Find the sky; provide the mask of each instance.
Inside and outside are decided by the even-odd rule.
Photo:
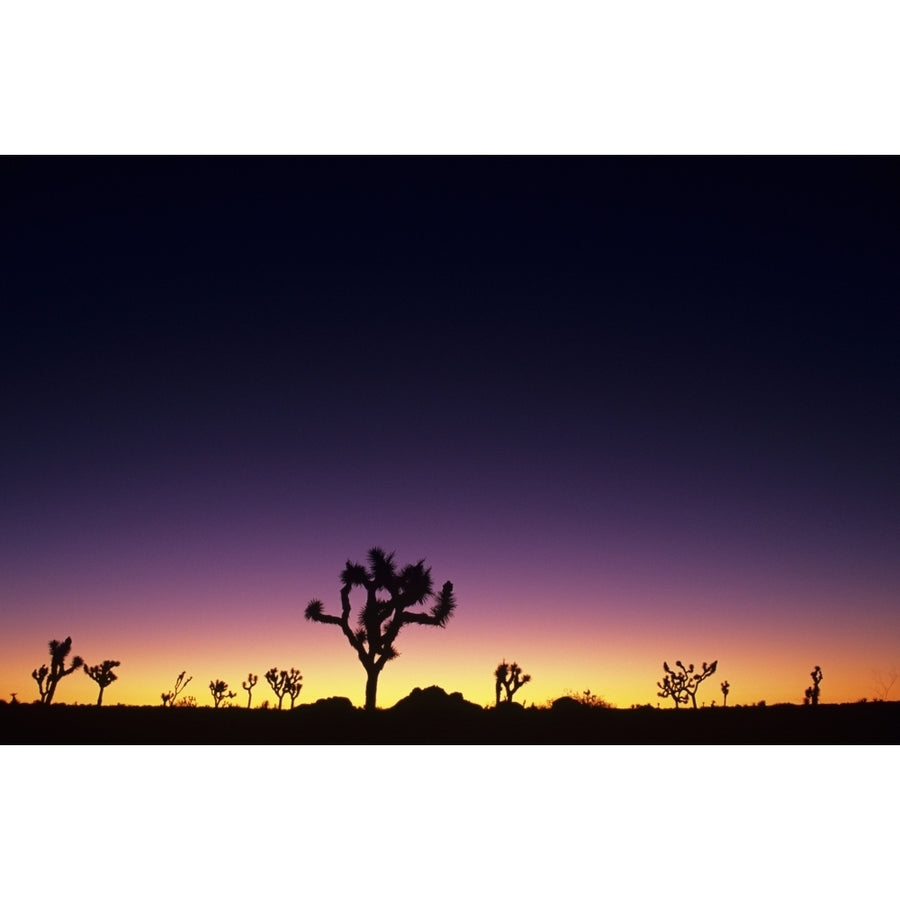
[[[68,637],[86,662],[121,661],[104,703],[155,704],[183,670],[199,705],[211,704],[208,681],[223,678],[239,694],[249,671],[260,677],[252,703],[275,700],[263,677],[271,667],[300,669],[305,684],[298,703],[341,695],[362,706],[366,673],[338,628],[303,619],[311,598],[338,613],[341,570],[379,545],[403,564],[425,559],[437,586],[452,580],[459,606],[445,628],[407,625],[379,682],[380,707],[433,683],[485,706],[494,700],[493,672],[500,660],[517,661],[533,679],[515,698],[529,705],[587,688],[619,707],[657,702],[663,661],[719,662],[697,701],[722,703],[721,680],[730,682],[729,704],[801,702],[814,665],[823,668],[822,703],[876,697],[878,677],[900,664],[900,425],[897,412],[900,164],[882,157],[224,157],[6,157],[0,163],[3,202],[0,353],[0,698],[37,699],[30,672],[48,659],[47,641]],[[58,701],[93,703],[97,685],[78,672],[59,683]]]

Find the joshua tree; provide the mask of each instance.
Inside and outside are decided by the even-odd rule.
[[[299,695],[302,688],[302,676],[299,670],[293,668],[287,673],[286,686],[287,693],[291,699],[291,709],[294,708],[295,701]]]
[[[278,670],[276,666],[266,673],[266,679],[279,699],[278,708],[282,709],[283,700],[286,695],[291,697],[291,708],[295,707],[294,703],[302,688],[302,676],[299,670],[293,668],[289,670]]]
[[[242,683],[242,688],[248,692],[248,709],[251,707],[252,691],[258,680],[258,676],[249,672],[247,681]]]
[[[214,707],[218,708],[224,699],[231,699],[235,697],[236,693],[228,690],[228,684],[222,680],[212,680],[209,684],[209,689],[214,701]]]
[[[85,663],[83,669],[86,674],[99,685],[99,691],[97,703],[99,707],[102,703],[103,693],[106,686],[117,680],[117,675],[111,670],[120,665],[120,661],[104,660],[102,664],[88,667]]]
[[[498,666],[494,673],[495,679],[496,706],[499,706],[501,701],[501,690],[505,690],[504,702],[512,702],[513,696],[518,689],[531,680],[531,675],[523,674],[521,669],[516,662],[507,665],[504,659]]]
[[[267,681],[279,699],[278,708],[282,709],[283,697],[287,691],[286,682],[288,673],[284,670],[279,671],[277,667],[273,667],[265,675]]]
[[[680,671],[674,671],[664,660],[664,669],[666,673],[663,681],[656,683],[660,690],[657,695],[664,698],[671,696],[677,709],[681,703],[686,704],[690,698],[694,709],[697,709],[696,694],[701,682],[713,674],[717,667],[717,660],[710,664],[703,662],[701,671],[695,672],[693,663],[686,668],[681,661],[677,659],[676,666]]]
[[[723,694],[723,706],[727,706],[727,698],[730,688],[729,682],[726,680],[721,683],[721,690]]]
[[[823,678],[823,673],[817,664],[810,674],[813,684],[805,690],[804,705],[817,705],[818,703],[820,692],[819,684]]]
[[[185,677],[186,672],[184,671],[177,676],[173,690],[161,694],[162,704],[164,707],[168,706],[172,707],[176,705],[176,701],[178,696],[192,679],[192,676]]]
[[[32,677],[37,683],[42,703],[48,705],[52,703],[56,688],[60,679],[70,674],[83,665],[83,659],[79,656],[73,657],[70,667],[65,667],[65,660],[71,650],[72,639],[68,636],[65,641],[50,640],[49,647],[51,660],[49,668],[45,663],[32,672]]]
[[[430,568],[425,568],[423,559],[398,571],[392,553],[388,554],[376,546],[368,552],[369,568],[348,561],[341,575],[341,616],[324,614],[322,601],[314,599],[306,606],[305,619],[335,625],[341,629],[366,671],[365,710],[375,710],[378,678],[386,663],[400,655],[394,645],[401,629],[408,623],[444,627],[454,611],[456,604],[452,582],[446,581],[438,595],[434,592]],[[357,617],[357,630],[352,629],[350,622],[351,608],[350,595],[354,586],[365,589],[366,599]],[[430,598],[436,598],[429,612],[411,612],[413,608],[426,602]]]

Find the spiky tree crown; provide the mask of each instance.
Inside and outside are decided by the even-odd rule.
[[[120,661],[106,660],[99,665],[87,667],[86,663],[83,667],[84,672],[101,687],[106,687],[118,678],[117,674],[111,670],[114,668],[120,666]]]
[[[426,568],[424,559],[398,570],[393,553],[387,553],[379,547],[373,547],[368,553],[368,568],[349,559],[340,576],[343,587],[341,591],[342,614],[338,617],[326,614],[321,600],[309,601],[305,611],[305,619],[341,626],[349,640],[359,654],[376,655],[385,660],[394,658],[399,654],[392,644],[400,629],[409,623],[444,626],[454,612],[456,604],[451,581],[445,582],[440,592],[435,595],[430,568]],[[355,630],[350,627],[350,594],[353,588],[364,588],[367,598],[357,614]],[[435,601],[428,613],[411,612],[413,608],[424,604],[429,598]]]

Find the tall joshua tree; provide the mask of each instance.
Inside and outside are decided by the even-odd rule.
[[[373,547],[368,554],[369,567],[348,561],[341,575],[341,615],[325,614],[321,600],[313,599],[307,606],[304,616],[307,620],[335,625],[341,629],[366,671],[365,710],[375,710],[378,678],[386,663],[399,655],[395,643],[401,629],[408,624],[417,624],[444,627],[455,610],[456,604],[452,582],[446,581],[439,593],[435,594],[430,568],[425,568],[424,559],[398,570],[392,553],[385,553],[381,548]],[[350,624],[351,606],[350,593],[356,587],[364,589],[365,601],[357,615],[356,630]],[[423,604],[431,598],[435,600],[429,612],[412,612],[414,608]]]
[[[86,674],[99,685],[99,691],[97,703],[98,706],[102,705],[102,701],[104,689],[119,677],[111,669],[120,666],[120,661],[105,660],[100,665],[90,666],[84,664],[83,669]]]
[[[819,685],[823,677],[823,672],[817,664],[810,674],[813,682],[812,686],[806,688],[805,692],[804,705],[818,705],[820,693]]]
[[[49,667],[45,664],[32,672],[32,676],[37,683],[41,698],[41,703],[48,705],[51,704],[59,681],[82,666],[84,661],[80,656],[73,657],[71,665],[66,668],[65,661],[71,650],[72,639],[68,636],[65,641],[49,640],[49,648],[51,660]]]
[[[521,669],[516,662],[507,665],[504,659],[498,666],[494,673],[495,679],[496,706],[501,704],[501,690],[505,691],[505,702],[511,702],[515,692],[525,684],[531,681],[531,675],[523,674]]]
[[[666,674],[663,681],[656,683],[660,690],[657,696],[664,697],[672,697],[676,708],[681,704],[686,704],[690,700],[694,709],[697,709],[696,694],[701,683],[708,677],[715,673],[717,666],[717,660],[710,664],[703,662],[701,671],[695,671],[693,663],[686,667],[678,659],[675,664],[677,668],[672,670],[664,660],[664,670]]]
[[[258,676],[249,672],[247,681],[242,683],[242,688],[248,692],[248,704],[247,708],[250,709],[252,697],[252,691],[258,680]]]
[[[727,706],[727,698],[730,688],[730,683],[726,680],[721,683],[720,687],[723,694],[723,706]]]

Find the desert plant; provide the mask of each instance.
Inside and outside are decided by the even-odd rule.
[[[804,705],[818,705],[820,693],[819,684],[823,678],[823,674],[820,667],[817,664],[810,674],[813,684],[805,689]]]
[[[723,706],[727,706],[727,698],[730,688],[729,682],[725,679],[720,685],[723,696]]]
[[[179,695],[192,679],[192,675],[185,678],[186,672],[182,671],[177,677],[172,691],[162,693],[161,696],[163,706],[173,707],[180,704],[176,704]]]
[[[83,669],[86,674],[99,685],[99,692],[97,702],[98,707],[102,704],[102,700],[105,687],[117,679],[118,676],[111,669],[120,666],[120,661],[105,660],[99,665],[91,666],[83,665]]]
[[[45,663],[32,672],[32,677],[37,683],[40,695],[40,702],[47,705],[51,704],[59,681],[83,665],[83,659],[79,656],[73,657],[71,666],[66,667],[65,660],[71,650],[72,638],[68,637],[63,641],[51,640],[48,645],[51,659],[49,668]]]
[[[335,625],[339,627],[356,653],[366,672],[365,710],[375,710],[378,678],[386,663],[399,655],[395,643],[401,629],[408,624],[417,624],[444,627],[454,611],[456,604],[452,583],[447,580],[438,594],[434,593],[430,568],[425,568],[423,559],[398,571],[393,554],[374,546],[368,553],[369,568],[348,561],[341,575],[341,616],[325,614],[321,600],[313,599],[306,607],[305,618],[311,621]],[[357,627],[354,631],[350,624],[351,606],[350,594],[354,587],[364,588],[366,599],[357,617]],[[412,612],[413,608],[426,602],[430,598],[436,598],[430,612]]]
[[[302,676],[299,670],[293,668],[289,670],[286,682],[287,693],[291,700],[291,709],[293,709],[295,702],[299,695],[302,688]]]
[[[606,701],[600,696],[594,693],[589,688],[580,693],[572,691],[567,692],[565,696],[568,696],[576,700],[582,705],[590,708],[605,709],[609,709],[614,708],[612,704]]]
[[[290,696],[292,709],[294,707],[294,703],[302,688],[302,676],[298,669],[280,670],[273,666],[264,676],[278,698],[278,709],[282,709],[284,696]]]
[[[265,673],[265,677],[270,686],[278,698],[278,709],[282,709],[283,698],[287,691],[287,670],[279,670],[274,667]]]
[[[884,701],[887,700],[889,693],[900,675],[896,666],[892,666],[885,676],[880,669],[874,669],[872,673],[874,683],[876,687],[876,699]]]
[[[258,676],[249,672],[247,681],[242,683],[242,688],[248,692],[248,701],[247,708],[250,710],[252,698],[252,691],[258,680]]]
[[[671,669],[664,660],[664,667],[665,675],[663,680],[656,683],[660,690],[657,695],[664,698],[672,697],[676,709],[682,704],[686,704],[690,698],[694,709],[697,709],[696,694],[701,683],[715,672],[717,667],[717,660],[710,664],[703,662],[701,671],[696,672],[693,663],[686,668],[680,660],[675,660],[678,671]]]
[[[209,689],[214,702],[214,708],[219,708],[220,704],[226,699],[230,700],[236,696],[236,693],[228,690],[228,684],[220,679],[213,679],[209,684]]]
[[[494,673],[495,679],[495,685],[496,707],[501,704],[501,692],[506,691],[502,702],[512,702],[513,695],[523,686],[532,680],[529,674],[523,674],[521,669],[516,662],[507,665],[504,659],[497,667]]]

